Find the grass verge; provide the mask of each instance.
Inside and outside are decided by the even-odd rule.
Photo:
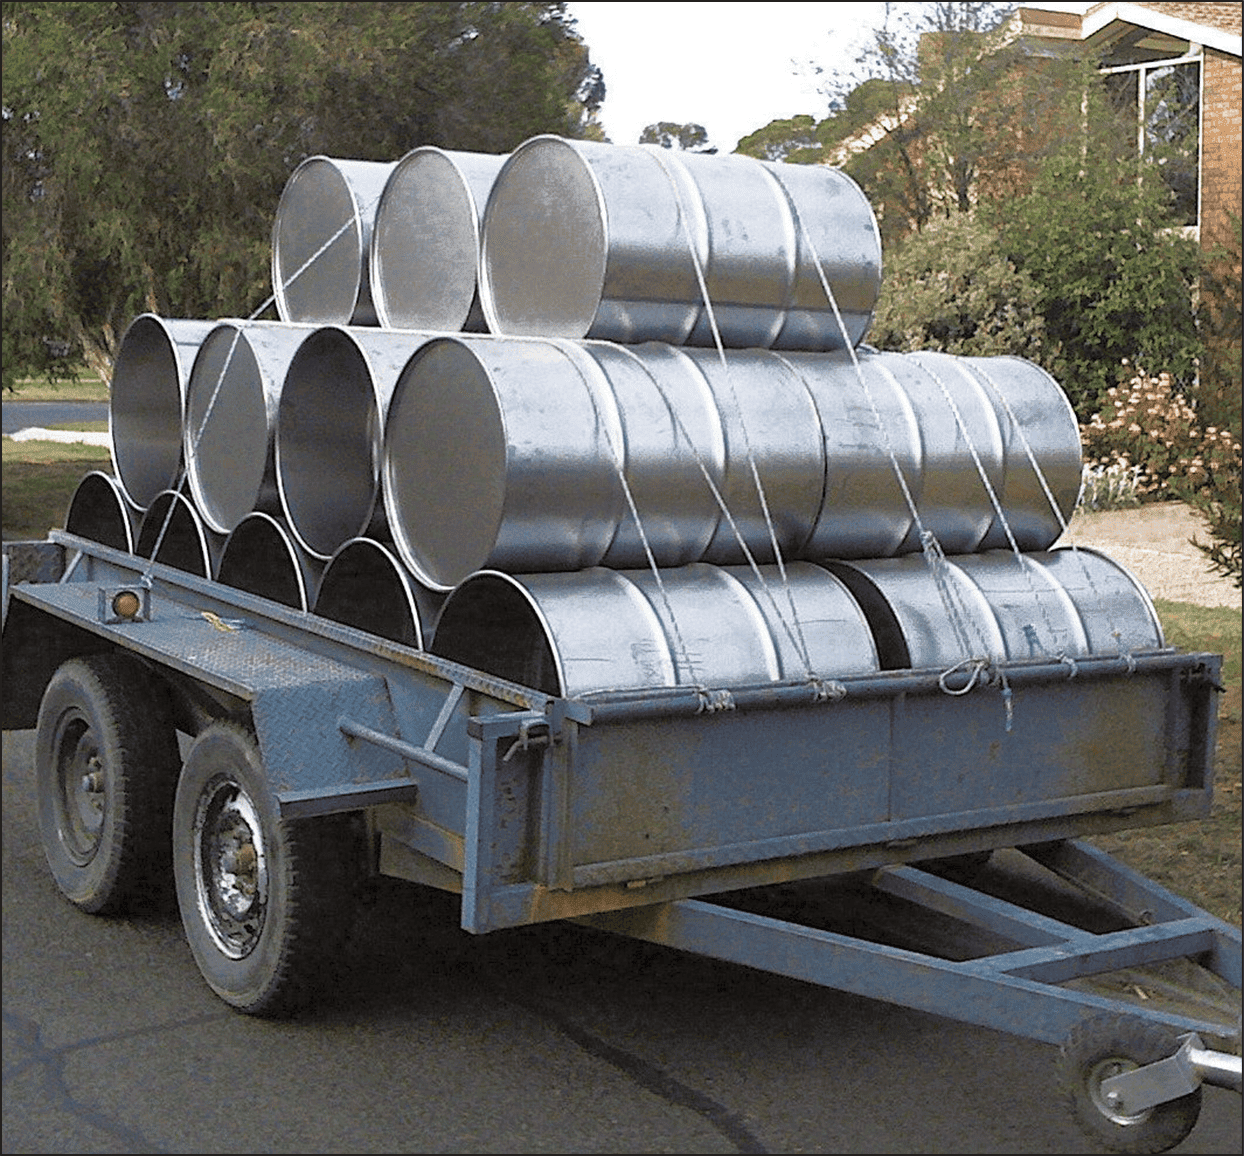
[[[109,398],[108,386],[100,379],[84,377],[76,381],[49,382],[45,380],[30,380],[18,382],[15,391],[4,391],[3,401],[107,402]]]
[[[2,441],[3,465],[3,539],[8,540],[43,539],[51,528],[62,528],[70,502],[83,476],[94,469],[112,470],[109,448],[75,443],[40,442],[14,442],[7,438]]]

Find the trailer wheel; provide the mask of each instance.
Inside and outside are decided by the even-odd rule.
[[[1071,1033],[1060,1050],[1059,1079],[1064,1098],[1083,1133],[1093,1141],[1111,1151],[1127,1153],[1155,1153],[1169,1150],[1186,1138],[1196,1124],[1201,1107],[1202,1089],[1131,1115],[1117,1109],[1104,1096],[1100,1087],[1107,1078],[1173,1056],[1179,1044],[1173,1031],[1126,1015],[1103,1015],[1081,1022]]]
[[[300,821],[284,820],[266,778],[258,744],[250,730],[230,723],[214,723],[203,730],[189,751],[176,793],[173,820],[173,858],[178,902],[188,943],[204,980],[222,1000],[244,1013],[273,1017],[289,1015],[309,1003],[330,985],[352,927],[362,859],[352,816],[336,815]]]
[[[132,655],[119,652],[72,658],[61,665],[50,680],[40,703],[35,742],[36,791],[41,840],[52,875],[65,898],[86,912],[103,915],[165,904],[171,895],[170,825],[173,796],[181,758],[166,692],[144,664]]]

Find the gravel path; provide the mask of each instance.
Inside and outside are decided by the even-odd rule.
[[[1163,503],[1116,511],[1077,513],[1057,545],[1071,544],[1099,549],[1132,573],[1143,584],[1153,598],[1217,607],[1241,608],[1241,590],[1229,579],[1215,574],[1206,557],[1191,541],[1194,537],[1207,543],[1211,540],[1200,517],[1184,503]]]

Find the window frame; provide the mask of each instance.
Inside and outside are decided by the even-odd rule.
[[[1157,69],[1196,63],[1198,68],[1197,109],[1196,195],[1195,223],[1182,226],[1183,231],[1199,241],[1203,210],[1203,172],[1205,89],[1206,72],[1203,45],[1190,44],[1188,50],[1180,56],[1141,61],[1134,63],[1099,67],[1099,75],[1111,75],[1136,72],[1137,156],[1143,159],[1145,152],[1145,73]]]

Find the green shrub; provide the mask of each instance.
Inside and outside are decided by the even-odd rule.
[[[882,286],[868,341],[880,349],[901,351],[934,350],[969,356],[1023,355],[1039,363],[1049,359],[1044,323],[1036,305],[1038,295],[1034,283],[1002,255],[996,231],[970,214],[956,213],[930,221],[921,232],[912,234],[887,259]]]

